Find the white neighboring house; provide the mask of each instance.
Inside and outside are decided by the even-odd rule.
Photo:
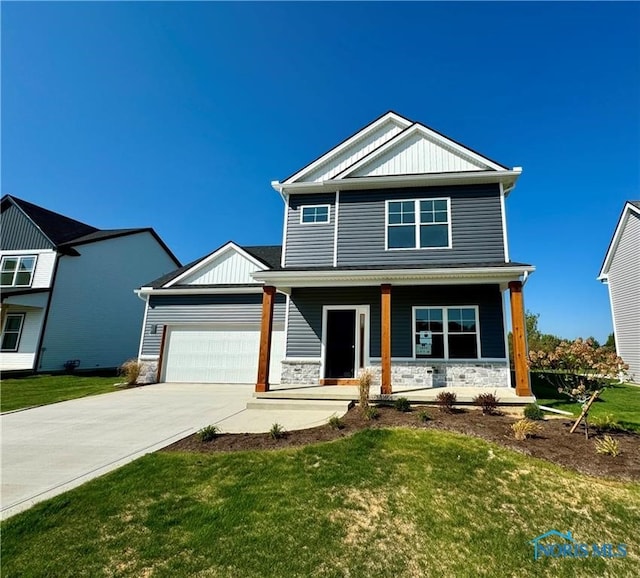
[[[115,368],[127,359],[136,356],[144,307],[132,290],[146,282],[181,265],[152,228],[101,230],[6,194],[1,201],[2,236],[0,242],[0,294],[1,302],[0,371],[63,371],[68,361],[82,370]]]
[[[608,285],[613,320],[614,332],[617,353],[629,366],[629,377],[636,383],[640,383],[640,201],[628,201],[625,205],[606,254],[598,279]]]

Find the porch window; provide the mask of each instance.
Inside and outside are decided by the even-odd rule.
[[[301,224],[322,223],[329,223],[329,215],[330,205],[315,205],[313,206],[305,206],[301,207]]]
[[[447,197],[437,199],[421,199],[398,201],[387,201],[387,249],[451,248],[450,229],[450,201]]]
[[[0,285],[4,287],[30,287],[32,282],[36,261],[36,256],[4,256],[0,266]]]
[[[17,314],[7,314],[2,335],[1,346],[1,351],[17,351],[18,348],[25,315],[22,313]]]
[[[464,307],[414,307],[414,358],[443,359],[475,359],[479,357],[478,306],[466,306]]]

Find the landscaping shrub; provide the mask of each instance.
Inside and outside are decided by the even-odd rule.
[[[271,427],[269,431],[271,438],[275,440],[279,439],[284,437],[286,433],[282,425],[278,424],[279,423],[274,423]]]
[[[422,422],[427,422],[431,420],[432,419],[429,413],[425,410],[420,410],[418,414],[418,419]]]
[[[524,418],[512,424],[511,429],[513,430],[515,439],[521,441],[538,433],[542,430],[541,426],[535,422],[531,420]]]
[[[373,375],[370,369],[365,369],[360,372],[359,379],[359,406],[362,411],[365,411],[369,407],[370,391]]]
[[[333,429],[342,429],[346,426],[344,422],[340,417],[336,416],[332,416],[329,420],[328,422],[329,426]]]
[[[619,441],[614,439],[610,435],[605,435],[604,438],[595,442],[595,446],[597,454],[611,455],[609,456],[615,457],[620,454],[620,448]]]
[[[408,399],[404,397],[398,397],[394,402],[394,408],[398,411],[403,412],[407,412],[411,411],[410,403]]]
[[[542,420],[544,417],[544,413],[537,404],[527,404],[524,409],[523,412],[524,417],[531,420]]]
[[[142,369],[142,364],[135,359],[129,359],[122,364],[119,369],[119,375],[123,377],[128,385],[135,385],[140,374]]]
[[[601,431],[626,431],[626,428],[621,424],[617,422],[612,414],[608,413],[604,415],[592,417],[589,424]]]
[[[493,393],[484,393],[480,394],[473,399],[473,403],[481,407],[483,414],[490,415],[497,413],[497,409],[499,400]]]
[[[201,442],[209,442],[213,440],[219,433],[219,427],[212,425],[210,425],[203,428],[197,432],[197,436]]]
[[[453,413],[454,409],[454,406],[457,401],[457,395],[453,392],[444,391],[439,393],[436,397],[436,403],[438,404],[441,411],[449,413]]]
[[[378,409],[376,407],[372,406],[368,406],[364,411],[364,415],[367,420],[373,420],[378,418],[380,413]]]

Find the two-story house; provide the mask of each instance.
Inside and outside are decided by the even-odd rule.
[[[147,380],[252,382],[257,373],[256,392],[268,391],[270,383],[334,385],[355,384],[360,370],[372,367],[382,393],[391,393],[393,384],[432,387],[448,385],[510,387],[506,316],[510,308],[513,328],[517,395],[529,395],[522,285],[534,267],[510,261],[506,227],[505,202],[522,170],[509,169],[419,123],[389,111],[287,179],[271,184],[284,200],[284,227],[281,254],[275,247],[241,247],[230,242],[213,253],[139,290],[148,304],[139,358],[148,365]],[[505,306],[505,292],[509,292],[510,307]]]
[[[152,228],[102,230],[6,194],[1,200],[0,285],[1,308],[0,371],[62,371],[68,366],[82,370],[112,369],[137,353],[140,328],[144,307],[131,291],[147,280],[174,269],[180,264]]]

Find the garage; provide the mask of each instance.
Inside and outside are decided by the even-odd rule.
[[[248,384],[255,383],[257,375],[260,337],[260,327],[256,324],[228,324],[226,325],[201,325],[167,326],[166,340],[163,359],[162,379],[166,382]],[[270,383],[280,383],[281,361],[284,357],[284,326],[274,326],[272,336]]]

